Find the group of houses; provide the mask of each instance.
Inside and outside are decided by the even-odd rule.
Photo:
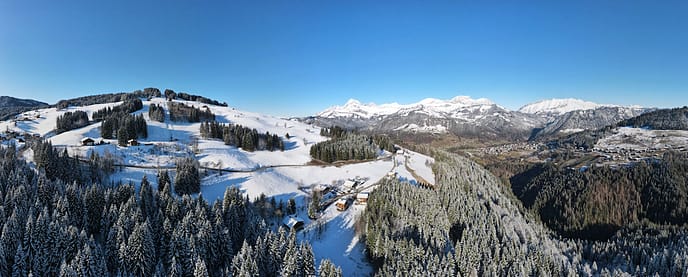
[[[4,142],[7,141],[13,140],[18,143],[24,143],[28,140],[34,139],[38,139],[41,137],[40,134],[22,133],[11,130],[7,130],[6,132],[0,134],[0,141]]]
[[[102,139],[95,140],[95,139],[88,137],[86,137],[81,140],[81,146],[94,146],[106,144],[108,143]],[[127,142],[127,146],[138,146],[141,144],[135,139],[129,139]]]

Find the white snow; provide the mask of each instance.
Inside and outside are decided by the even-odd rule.
[[[455,114],[461,111],[469,110],[473,111],[487,109],[495,104],[491,101],[485,98],[473,99],[467,96],[458,96],[448,100],[443,100],[431,98],[424,99],[419,102],[410,104],[402,104],[394,103],[378,105],[374,103],[364,104],[357,100],[351,98],[345,105],[331,107],[317,114],[317,116],[327,118],[342,117],[371,118],[396,114],[407,114],[413,112],[419,112],[434,116]]]
[[[651,130],[643,128],[619,127],[617,133],[606,137],[599,140],[595,146],[597,148],[606,150],[615,149],[631,149],[636,150],[659,149],[675,149],[679,147],[688,147],[688,131],[678,130]]]
[[[590,110],[605,106],[614,106],[612,105],[602,105],[595,103],[578,99],[570,98],[564,99],[554,99],[544,100],[532,103],[524,106],[519,109],[520,112],[532,114],[562,114],[573,111],[582,110]]]
[[[356,189],[374,193],[375,183],[386,176],[389,171],[398,172],[398,178],[414,183],[414,177],[406,168],[404,159],[408,159],[408,166],[419,176],[434,183],[434,175],[425,162],[432,163],[432,158],[409,151],[404,155],[393,155],[386,152],[386,157],[371,162],[334,166],[316,166],[308,164],[310,160],[309,151],[311,144],[328,139],[319,135],[320,129],[304,123],[253,113],[236,110],[230,107],[207,105],[220,122],[238,124],[280,136],[285,142],[285,151],[263,151],[249,152],[226,145],[221,141],[213,139],[200,139],[200,123],[172,122],[168,119],[165,123],[149,120],[148,109],[151,104],[161,104],[167,110],[164,98],[155,98],[143,102],[145,108],[133,114],[142,114],[148,123],[148,138],[140,139],[141,146],[120,147],[115,140],[105,140],[109,144],[93,146],[81,146],[81,140],[86,137],[100,141],[100,122],[53,136],[57,116],[67,111],[84,110],[90,115],[101,108],[121,104],[115,103],[70,108],[59,111],[53,108],[43,109],[25,113],[26,121],[17,121],[16,127],[13,120],[0,122],[0,130],[15,130],[21,133],[37,133],[47,137],[57,147],[65,147],[71,155],[87,156],[93,151],[102,154],[108,152],[116,157],[117,163],[148,168],[122,167],[110,177],[110,181],[138,184],[145,174],[152,185],[157,186],[156,173],[158,167],[174,167],[176,158],[194,155],[201,165],[212,169],[202,171],[201,195],[209,201],[221,199],[227,187],[234,186],[253,199],[262,194],[285,202],[290,198],[294,198],[299,208],[298,216],[305,220],[306,227],[298,235],[299,239],[311,241],[318,264],[325,257],[342,267],[345,276],[369,276],[373,270],[366,260],[364,244],[354,232],[354,224],[364,209],[364,205],[353,205],[346,211],[340,212],[332,205],[324,211],[320,220],[324,225],[324,232],[317,234],[317,223],[308,219],[306,211],[308,192],[313,187],[325,184],[341,187],[345,180],[356,177],[367,181]],[[449,107],[470,103],[487,104],[487,100],[471,100],[467,98],[456,98],[449,101],[426,99],[420,105],[445,106]],[[216,168],[239,170],[257,170],[254,172],[230,173],[218,173]],[[22,156],[29,161],[33,159],[31,149],[26,149]],[[191,143],[195,138],[199,138],[197,153],[193,151]],[[180,101],[198,107],[206,105],[198,102]],[[440,130],[440,126],[427,126]],[[170,171],[170,177],[174,178],[174,171]],[[291,139],[284,138],[288,132]]]
[[[434,125],[430,126],[426,125],[420,126],[416,124],[412,123],[410,124],[405,124],[394,129],[396,131],[409,131],[413,132],[430,133],[434,133],[439,134],[448,132],[447,131],[447,127],[440,125]]]

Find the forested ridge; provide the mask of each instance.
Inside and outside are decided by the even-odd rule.
[[[662,130],[688,130],[688,107],[681,107],[683,108],[664,109],[646,113],[636,117],[622,121],[617,125],[620,127],[629,127],[646,128]]]
[[[366,248],[379,276],[417,275],[422,276],[560,276],[599,275],[603,276],[636,275],[685,276],[688,272],[688,237],[684,227],[659,226],[648,222],[640,222],[624,227],[608,241],[598,241],[559,239],[530,215],[522,212],[519,202],[498,179],[476,164],[460,157],[435,151],[436,190],[425,189],[395,180],[383,180],[369,198],[364,216]]]
[[[236,188],[227,188],[223,199],[209,203],[201,196],[197,198],[175,196],[167,174],[160,174],[161,189],[155,190],[144,177],[139,187],[129,184],[100,185],[82,177],[65,183],[58,174],[51,179],[46,177],[43,165],[37,172],[16,156],[16,149],[11,146],[0,149],[0,276],[280,276],[307,276],[317,273],[321,276],[341,276],[341,270],[326,260],[316,267],[310,245],[296,242],[294,235],[281,228],[277,231],[268,229],[264,219],[279,214],[277,204],[263,197],[251,202]],[[56,166],[60,163],[56,158],[44,157],[40,164]],[[48,155],[62,155],[56,150],[48,151],[49,143],[39,146]]]
[[[262,150],[273,151],[279,150],[284,152],[285,146],[281,138],[276,134],[264,133],[260,133],[255,129],[250,128],[237,124],[226,124],[215,121],[207,122],[208,121],[201,123],[200,130],[201,137],[207,139],[209,138],[220,139],[227,145],[235,146],[248,151]]]
[[[310,149],[310,154],[313,158],[324,162],[331,163],[336,161],[357,160],[367,160],[376,158],[381,150],[386,150],[391,152],[395,151],[394,145],[389,137],[385,135],[366,135],[357,133],[353,131],[349,131],[334,125],[332,128],[321,128],[321,135],[326,136],[332,139],[314,144]]]
[[[198,108],[194,106],[190,106],[180,102],[168,102],[167,104],[170,116],[170,120],[175,121],[199,122],[208,121],[215,121],[215,116],[208,108],[202,109]]]
[[[688,222],[688,154],[669,152],[659,159],[649,160],[618,168],[602,167],[592,167],[584,169],[560,168],[550,163],[539,165],[535,165],[511,178],[511,184],[515,193],[523,202],[526,207],[532,209],[551,228],[568,237],[595,239],[605,239],[613,235],[616,231],[624,226],[646,220],[658,224],[667,224],[682,225]]]

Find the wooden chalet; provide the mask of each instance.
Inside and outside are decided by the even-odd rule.
[[[81,140],[81,145],[84,146],[92,146],[96,143],[95,142],[92,138],[86,137]]]
[[[303,228],[304,226],[304,220],[298,217],[294,216],[289,216],[283,220],[283,225],[288,228],[292,230],[299,230]]]

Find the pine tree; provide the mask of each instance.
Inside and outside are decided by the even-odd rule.
[[[202,259],[197,257],[194,269],[194,276],[197,277],[207,277],[209,276],[207,268],[205,263]]]

